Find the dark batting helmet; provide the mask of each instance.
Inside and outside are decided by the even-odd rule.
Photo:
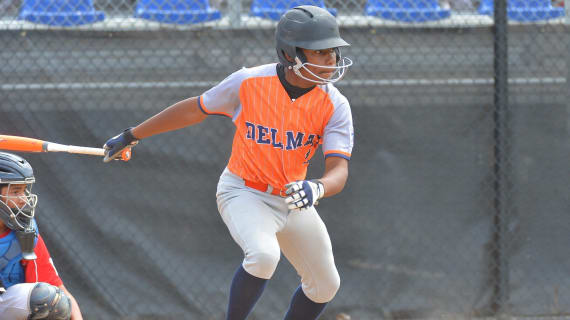
[[[277,55],[281,64],[287,68],[294,70],[297,75],[307,80],[321,84],[336,82],[343,76],[346,70],[352,63],[351,59],[341,57],[339,47],[351,46],[340,37],[338,24],[335,17],[325,9],[315,6],[306,5],[293,8],[284,13],[277,26],[275,35]],[[306,59],[300,48],[312,50],[318,50],[334,48],[337,54],[337,65],[333,67],[316,65],[307,63]],[[304,65],[311,65],[323,68],[329,68],[334,69],[336,76],[333,74],[330,79],[320,78],[308,70]],[[302,67],[318,79],[317,81],[303,77],[299,71]],[[288,60],[285,54],[294,60],[292,61]]]
[[[16,155],[0,151],[0,220],[10,229],[16,232],[22,251],[24,259],[35,259],[35,255],[33,251],[37,230],[34,218],[37,201],[37,195],[32,194],[32,187],[35,182],[35,179],[32,167],[26,160]],[[19,190],[17,193],[12,191],[18,190],[23,184],[26,190]]]

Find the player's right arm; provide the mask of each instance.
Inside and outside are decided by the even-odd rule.
[[[118,135],[108,140],[103,147],[105,150],[105,155],[104,162],[108,162],[121,156],[121,153],[137,144],[139,140],[162,133],[179,129],[202,122],[209,114],[217,114],[232,117],[239,104],[239,90],[241,82],[248,74],[246,69],[242,69],[229,76],[217,85],[206,91],[201,97],[193,97],[183,100],[172,105],[133,128],[128,128]]]
[[[108,162],[120,156],[124,150],[137,144],[139,140],[162,133],[179,129],[196,124],[204,120],[208,116],[199,108],[198,97],[192,97],[176,103],[172,105],[133,128],[128,128],[118,135],[110,139],[104,144],[105,154],[104,162]]]
[[[240,103],[239,98],[239,90],[241,82],[249,75],[247,69],[241,69],[232,74],[215,86],[205,92],[199,97],[192,97],[181,101],[169,107],[135,127],[131,131],[133,138],[138,140],[161,133],[179,129],[196,124],[204,120],[209,114],[222,115],[227,116],[231,118]]]
[[[162,133],[179,129],[196,124],[204,120],[208,116],[199,108],[198,101],[198,97],[192,97],[176,103],[172,105],[133,128],[131,130],[133,137],[138,140]]]

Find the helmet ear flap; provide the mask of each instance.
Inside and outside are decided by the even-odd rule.
[[[334,49],[336,57],[336,63],[338,64],[340,62],[341,58],[341,54],[340,47],[338,47],[334,48]]]
[[[284,66],[288,68],[291,67],[296,64],[294,60],[296,54],[295,50],[296,48],[288,45],[279,41],[276,50],[277,48],[277,53],[280,63]]]
[[[302,48],[297,47],[296,50],[296,54],[298,58],[299,58],[302,63],[306,63],[308,61],[306,55],[304,53]]]
[[[282,50],[282,54],[285,60],[286,59],[289,63],[293,64],[295,63],[294,58],[296,57],[292,56],[284,50]]]

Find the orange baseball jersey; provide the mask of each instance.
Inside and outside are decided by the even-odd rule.
[[[296,99],[291,99],[279,79],[277,73],[277,63],[250,68],[244,68],[232,74],[217,85],[201,95],[198,100],[201,110],[207,114],[225,115],[231,118],[236,127],[228,169],[244,179],[259,183],[266,183],[277,189],[283,189],[285,184],[293,181],[305,179],[308,165],[320,143],[325,157],[336,156],[350,160],[353,144],[353,128],[351,110],[347,99],[332,84],[320,85]]]

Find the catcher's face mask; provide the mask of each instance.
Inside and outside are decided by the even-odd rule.
[[[0,187],[0,218],[6,226],[15,232],[20,244],[24,259],[35,259],[35,255],[33,251],[36,234],[36,227],[33,220],[37,203],[37,195],[33,194],[31,190],[34,180],[28,179],[24,181],[11,182]]]

